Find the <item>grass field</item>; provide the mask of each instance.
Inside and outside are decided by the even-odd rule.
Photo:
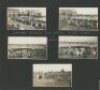
[[[52,79],[33,79],[33,86],[36,87],[71,87],[70,84],[70,82],[66,81],[59,81]]]

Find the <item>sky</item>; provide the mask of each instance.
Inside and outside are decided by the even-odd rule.
[[[89,14],[98,15],[98,8],[94,7],[96,8],[92,7],[91,8],[87,7],[83,8],[84,7],[77,8],[79,7],[69,7],[67,8],[59,8],[62,9],[72,9],[76,11],[78,15],[79,14]]]
[[[39,72],[44,71],[42,72],[53,71],[61,71],[61,69],[64,69],[66,71],[72,71],[72,64],[33,64],[33,72]]]
[[[42,13],[42,15],[45,15],[46,17],[46,8],[42,7],[8,7],[9,10],[9,8],[12,9],[10,8],[16,9],[20,9],[18,10],[22,11],[26,10],[24,11],[28,10],[32,10],[33,12],[33,10],[37,12],[38,11]]]
[[[62,42],[98,42],[98,38],[95,36],[59,36],[59,41]]]
[[[47,38],[45,37],[29,37],[31,36],[27,37],[23,37],[19,36],[21,37],[17,36],[19,37],[15,36],[12,36],[8,37],[8,44],[46,44],[47,42]]]

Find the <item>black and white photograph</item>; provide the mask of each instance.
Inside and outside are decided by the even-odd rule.
[[[33,80],[33,87],[72,87],[72,64],[33,64],[33,76],[32,74]]]
[[[98,8],[96,7],[63,7],[59,8],[59,30],[66,30],[81,31],[98,31]]]
[[[31,36],[27,37],[22,36],[24,37],[19,36],[21,37],[17,36],[9,36],[8,39],[8,59],[32,59],[36,60],[34,59],[39,60],[46,60],[47,58],[47,38],[45,37],[29,37]]]
[[[7,30],[46,30],[46,8],[42,7],[8,7],[7,10]]]
[[[0,90],[100,90],[100,29],[100,0],[0,0]]]
[[[59,36],[59,59],[98,59],[98,37],[96,36]]]

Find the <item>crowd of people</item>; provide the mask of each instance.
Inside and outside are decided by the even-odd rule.
[[[69,24],[76,26],[77,28],[82,27],[84,27],[88,29],[92,29],[97,30],[98,28],[98,21],[96,20],[89,19],[89,16],[88,18],[87,16],[88,19],[84,18],[86,19],[78,19],[78,15],[77,18],[74,17],[71,19]],[[91,16],[90,15],[90,17],[91,17]]]
[[[91,58],[97,58],[97,52],[98,54],[97,47],[87,47],[89,46],[84,47],[80,46],[81,47],[74,47],[76,46],[72,47],[68,46],[70,47],[60,47],[59,50],[59,57],[66,58],[88,58],[86,59]]]
[[[61,72],[50,72],[44,73],[45,78],[44,76],[44,78],[49,79],[53,79],[59,81],[64,80],[62,81],[67,81],[65,80],[70,81],[71,81],[71,72],[65,72],[59,71]]]
[[[46,48],[44,49],[45,48],[41,49],[33,49],[29,48],[31,49],[19,48],[15,48],[17,49],[8,49],[8,58],[11,59],[46,59]]]
[[[15,13],[13,14],[9,14],[8,17],[8,29],[11,30],[27,30],[28,29],[28,30],[32,29],[33,31],[33,29],[44,30],[46,29],[46,16],[38,15],[35,14],[35,15],[32,14],[27,11],[25,14],[15,14]],[[25,28],[26,27],[27,27],[29,28]]]
[[[91,16],[87,15],[74,15],[70,16],[64,15],[60,15],[60,24],[59,22],[60,26],[60,29],[64,29],[63,28],[67,29],[68,26],[70,26],[74,27],[75,31],[76,29],[81,30],[98,30],[98,23],[97,16],[95,16],[89,15]]]
[[[71,83],[71,72],[67,72],[62,70],[60,71],[54,71],[56,72],[52,71],[44,72],[38,72],[35,76],[34,74],[34,78],[41,79],[47,79],[47,80],[51,79],[59,81],[70,81]]]

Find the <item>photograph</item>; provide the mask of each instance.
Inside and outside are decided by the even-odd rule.
[[[39,60],[46,60],[47,58],[47,37],[33,37],[27,36],[29,37],[25,36],[27,37],[21,36],[23,37],[19,36],[9,36],[8,39],[8,59],[32,59],[36,60],[34,59]]]
[[[98,31],[98,8],[96,7],[63,7],[59,8],[59,30],[65,30],[80,31]]]
[[[33,71],[32,69],[33,73],[32,75],[33,79],[32,77],[33,84],[33,87],[72,87],[72,64],[33,64]]]
[[[46,30],[46,8],[40,7],[8,7],[7,10],[7,30]]]
[[[59,59],[98,59],[98,37],[96,36],[59,36],[59,47],[58,45],[59,49],[59,53],[58,51],[59,55],[58,53]]]

